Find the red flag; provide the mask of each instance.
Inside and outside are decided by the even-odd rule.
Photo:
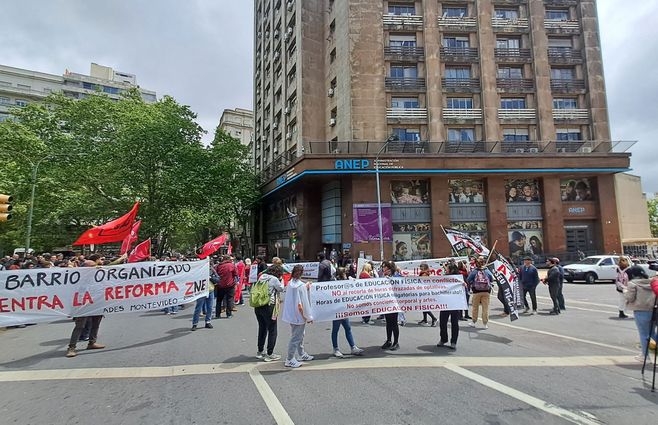
[[[227,250],[227,254],[230,255],[232,254],[232,245],[229,241],[229,244]]]
[[[151,247],[151,239],[147,239],[135,247],[130,253],[128,257],[128,261],[129,263],[141,261],[150,257]]]
[[[130,212],[119,218],[97,227],[95,227],[83,233],[73,245],[104,244],[114,242],[121,242],[129,235],[136,217],[139,206],[139,203],[135,203]]]
[[[199,259],[204,259],[215,252],[220,247],[224,244],[227,238],[226,234],[223,234],[205,244],[199,251],[198,255],[197,255]]]
[[[130,232],[128,236],[124,240],[121,247],[120,255],[126,254],[125,253],[129,252],[132,245],[134,243],[138,240],[138,232],[142,221],[140,220],[134,223]]]

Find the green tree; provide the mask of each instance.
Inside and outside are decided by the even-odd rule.
[[[647,203],[649,219],[651,233],[654,238],[658,237],[658,198],[653,198],[655,199],[648,200]]]

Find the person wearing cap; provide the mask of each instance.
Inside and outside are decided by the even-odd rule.
[[[529,313],[529,306],[526,295],[530,293],[530,297],[532,306],[532,315],[537,314],[537,307],[536,288],[540,281],[537,268],[533,265],[532,258],[527,255],[524,259],[524,263],[520,270],[520,282],[522,290],[522,294],[525,308],[524,313]]]
[[[556,315],[560,314],[560,308],[558,298],[560,283],[560,274],[558,266],[555,258],[547,258],[547,264],[550,268],[548,271],[547,276],[544,280],[544,284],[548,285],[549,292],[551,299],[553,303],[553,308],[550,313],[552,315]]]

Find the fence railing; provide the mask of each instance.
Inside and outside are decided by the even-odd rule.
[[[410,91],[424,91],[426,88],[425,79],[419,78],[401,78],[385,77],[385,88],[389,90]]]
[[[450,119],[482,119],[482,109],[476,108],[444,108],[443,111],[443,118]]]
[[[387,118],[392,119],[427,119],[427,108],[387,108]]]
[[[498,119],[536,119],[536,109],[498,109]]]
[[[418,15],[405,15],[407,16],[399,15],[383,15],[383,25],[407,26],[423,26],[423,17]]]

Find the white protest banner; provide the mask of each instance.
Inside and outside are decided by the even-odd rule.
[[[519,300],[517,295],[518,291],[518,280],[513,268],[508,263],[501,254],[497,253],[496,260],[491,264],[490,269],[498,285],[498,290],[503,292],[503,296],[510,311],[510,320],[513,321],[517,320],[519,316],[517,308]],[[514,287],[516,284],[516,292]]]
[[[487,256],[490,254],[490,250],[480,242],[472,238],[466,233],[450,228],[442,228],[455,253],[466,250],[468,252],[469,250],[471,254],[481,256]]]
[[[396,266],[400,268],[402,276],[418,276],[420,271],[420,265],[423,263],[427,264],[429,268],[429,272],[431,276],[437,275],[438,276],[447,274],[447,264],[452,260],[456,262],[465,261],[468,263],[468,257],[444,257],[446,258],[441,258],[421,260],[401,261],[395,262]],[[357,276],[363,270],[363,266],[368,262],[367,259],[359,258],[357,264]]]
[[[254,264],[250,266],[250,268],[248,282],[249,283],[254,283],[257,281],[258,275],[258,265],[256,264]]]
[[[464,283],[462,275],[450,275],[446,276],[381,278],[320,282],[311,284],[310,297],[314,317],[316,321],[327,321],[353,317],[374,316],[381,314],[397,312],[451,310],[462,310],[467,309],[466,304]]]
[[[208,260],[194,262],[144,262],[102,267],[32,269],[11,271],[0,271],[0,327],[29,323],[46,322],[71,317],[75,317],[149,311],[187,303],[208,295],[209,265]]]
[[[319,262],[305,262],[301,263],[285,263],[283,266],[286,273],[290,273],[295,265],[302,265],[304,269],[302,276],[302,279],[312,279],[316,280],[318,276]],[[249,283],[255,283],[258,278],[257,265],[252,265],[250,269],[249,278]],[[268,264],[268,268],[269,266],[272,264]]]

